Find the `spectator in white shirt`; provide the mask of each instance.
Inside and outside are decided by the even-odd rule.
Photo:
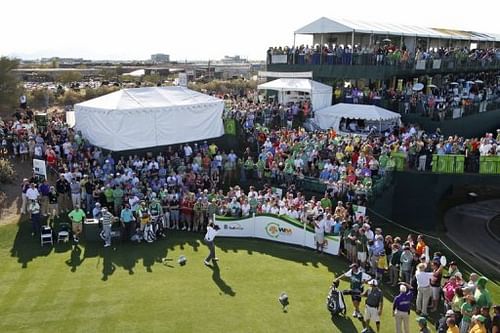
[[[37,201],[40,195],[37,188],[36,189],[35,183],[31,183],[29,189],[27,189],[26,194],[27,199],[29,200],[33,200]]]
[[[427,309],[430,299],[432,295],[432,291],[430,285],[430,281],[433,276],[432,272],[425,272],[427,266],[424,262],[417,265],[417,270],[415,274],[416,279],[417,283],[417,291],[416,310],[417,314],[422,315],[427,315]]]

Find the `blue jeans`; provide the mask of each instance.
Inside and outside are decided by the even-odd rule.
[[[92,194],[88,194],[87,192],[86,197],[86,209],[88,214],[90,214],[92,211],[94,207],[94,200]]]

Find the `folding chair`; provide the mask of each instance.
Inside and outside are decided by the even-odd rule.
[[[52,230],[49,226],[42,226],[41,231],[41,244],[42,248],[45,244],[48,244],[53,245],[53,241]]]
[[[57,241],[58,243],[63,242],[65,243],[69,241],[70,229],[70,227],[68,223],[61,223],[59,227],[59,230],[57,234]]]

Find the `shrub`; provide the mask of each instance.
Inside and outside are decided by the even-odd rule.
[[[11,182],[13,179],[15,175],[15,171],[12,164],[9,160],[5,159],[1,158],[3,159],[0,159],[0,183],[4,183]]]

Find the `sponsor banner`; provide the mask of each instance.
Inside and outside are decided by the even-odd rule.
[[[426,66],[426,60],[418,60],[416,63],[416,70],[425,70]]]
[[[217,236],[230,237],[253,237],[254,233],[253,228],[254,225],[253,218],[248,218],[246,219],[236,219],[238,220],[232,219],[228,220],[222,219],[216,219],[216,223],[220,228]]]
[[[281,242],[285,243],[289,243],[299,245],[303,245],[304,241],[304,233],[303,228],[300,228],[290,223],[284,221],[277,218],[273,218],[268,216],[255,216],[255,237],[258,238]]]
[[[287,62],[287,55],[272,55],[272,64],[286,64]]]
[[[324,238],[324,242],[323,251],[326,253],[334,255],[338,255],[340,246],[340,236],[325,236]],[[305,246],[312,249],[316,249],[316,240],[315,235],[313,232],[307,231],[306,233],[306,237]]]
[[[440,69],[441,67],[441,59],[436,59],[434,60],[433,61],[432,68],[435,69]]]
[[[275,217],[267,216],[258,216],[242,219],[226,219],[215,216],[215,222],[220,228],[218,235],[224,237],[250,237],[291,244],[307,247],[312,249],[316,249],[315,232],[307,230],[303,227],[280,219]],[[324,252],[333,255],[338,255],[340,244],[340,236],[325,236]]]
[[[366,207],[364,206],[357,205],[353,205],[353,209],[355,216],[356,220],[359,220],[360,217],[362,217],[364,218],[366,214]]]
[[[277,72],[259,71],[258,74],[259,77],[281,78],[313,78],[313,74],[312,71],[308,72]]]
[[[47,175],[46,166],[45,160],[33,159],[33,169],[34,173],[38,176],[42,176],[46,179],[47,179]]]

